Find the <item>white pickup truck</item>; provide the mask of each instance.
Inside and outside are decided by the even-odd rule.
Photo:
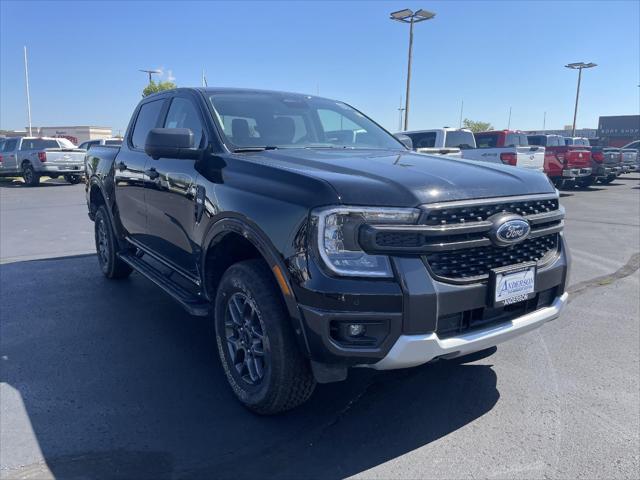
[[[463,158],[462,150],[468,149],[472,149],[476,147],[475,139],[471,130],[465,129],[457,129],[445,127],[440,129],[399,132],[396,136],[406,136],[410,138],[413,144],[413,148],[416,152],[435,155],[445,155],[450,157]]]
[[[543,171],[544,167],[545,148],[541,146],[531,146],[528,142],[527,134],[515,131],[504,130],[502,131],[489,131],[474,134],[477,149],[462,150],[462,158],[466,159],[506,164],[519,167]]]

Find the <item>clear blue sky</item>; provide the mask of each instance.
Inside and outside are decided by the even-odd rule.
[[[460,102],[464,98],[464,117],[491,122],[497,128],[506,128],[510,105],[513,109],[511,128],[530,129],[542,128],[543,113],[547,111],[547,128],[561,128],[572,120],[577,73],[562,67],[568,62],[593,61],[600,66],[584,72],[577,127],[597,127],[598,115],[638,114],[640,109],[640,1],[507,2],[503,1],[299,2],[114,2],[0,1],[0,129],[24,128],[27,123],[22,45],[29,49],[33,125],[92,124],[124,129],[147,78],[138,68],[161,68],[171,72],[179,86],[200,86],[203,67],[210,86],[235,86],[287,90],[337,98],[353,104],[393,131],[398,130],[398,105],[405,86],[408,27],[388,19],[389,12],[407,7],[436,11],[436,18],[415,27],[411,128],[427,128],[458,125]]]

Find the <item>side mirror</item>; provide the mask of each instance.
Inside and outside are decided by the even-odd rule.
[[[146,138],[145,145],[145,153],[156,160],[162,157],[169,158],[192,159],[197,159],[202,152],[194,147],[194,136],[192,130],[185,128],[155,128],[150,130]]]
[[[393,136],[395,136],[397,140],[398,140],[410,150],[413,150],[413,144],[412,140],[409,136],[402,134],[397,134]]]

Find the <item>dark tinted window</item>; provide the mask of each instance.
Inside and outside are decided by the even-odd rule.
[[[203,129],[199,114],[191,101],[185,98],[175,97],[172,102],[165,121],[165,128],[188,128],[193,132],[194,138],[194,146],[199,148],[203,133]]]
[[[57,141],[52,139],[50,140],[41,139],[27,139],[22,141],[21,150],[41,150],[49,148],[59,148],[59,145]]]
[[[146,138],[148,133],[151,129],[156,127],[158,121],[158,117],[163,104],[163,100],[156,100],[142,105],[137,118],[131,138],[131,141],[134,148],[140,149],[144,149]]]
[[[529,145],[527,136],[525,134],[511,133],[507,133],[505,140],[505,146],[527,146]]]
[[[436,132],[421,132],[417,133],[411,133],[405,134],[410,137],[412,141],[414,149],[423,148],[431,148],[435,147],[436,136]]]
[[[467,148],[475,148],[475,140],[472,132],[468,131],[447,131],[445,139],[445,147],[453,148],[457,147],[462,149]]]
[[[17,139],[12,139],[14,140],[6,140],[3,145],[0,151],[10,152],[16,149],[17,143]]]
[[[476,144],[477,148],[494,148],[497,146],[498,134],[476,134],[475,136]]]
[[[113,140],[105,140],[105,145],[120,145],[122,144],[122,140],[120,139],[115,139]]]
[[[530,135],[532,136],[528,136],[528,141],[530,145],[547,146],[547,137],[542,135]]]

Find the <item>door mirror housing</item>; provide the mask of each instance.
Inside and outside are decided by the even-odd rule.
[[[412,140],[409,136],[402,134],[397,134],[393,136],[395,136],[397,140],[398,140],[410,150],[413,150],[413,144]]]
[[[202,151],[194,147],[194,136],[192,131],[187,128],[155,128],[150,130],[146,138],[145,145],[145,153],[156,160],[162,158],[198,159]]]

